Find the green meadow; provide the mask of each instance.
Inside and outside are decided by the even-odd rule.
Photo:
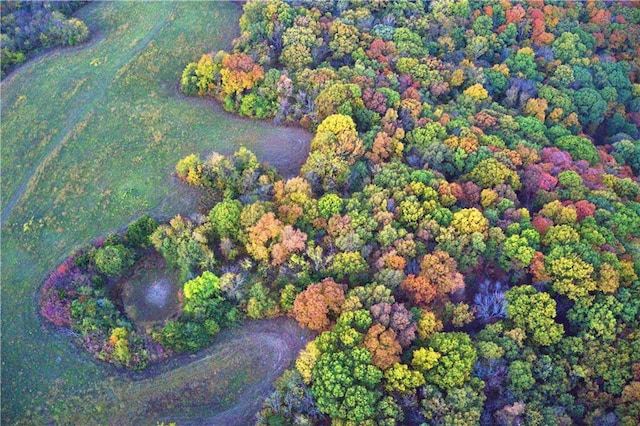
[[[281,128],[269,123],[239,118],[225,113],[216,105],[204,100],[184,98],[178,91],[180,74],[186,63],[198,59],[201,53],[230,48],[233,38],[238,35],[237,23],[242,10],[238,4],[229,2],[98,2],[82,8],[77,14],[91,29],[91,39],[83,46],[55,51],[36,58],[9,75],[2,84],[1,143],[2,267],[2,424],[29,423],[35,418],[65,418],[60,401],[69,400],[93,387],[104,387],[121,374],[114,369],[97,363],[71,343],[69,338],[41,325],[37,302],[38,289],[46,275],[74,250],[97,237],[122,228],[145,212],[160,220],[195,210],[194,196],[171,176],[177,160],[191,153],[206,155],[214,150],[228,155],[243,145],[287,174],[293,173],[304,159],[310,137],[301,129]]]

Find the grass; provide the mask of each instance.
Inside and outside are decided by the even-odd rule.
[[[207,418],[213,413],[226,410],[242,399],[245,389],[263,382],[269,375],[269,369],[273,362],[272,353],[264,350],[264,342],[260,335],[230,340],[218,344],[204,357],[189,364],[143,380],[135,381],[128,379],[110,381],[71,401],[60,401],[54,411],[56,422],[67,424],[84,424],[89,418],[98,423],[108,424],[110,420],[117,419],[123,424],[154,424],[161,420],[168,422],[182,419]]]
[[[294,360],[298,353],[313,336],[308,330],[303,330],[292,319],[281,318],[272,320],[254,321],[232,329],[225,329],[214,338],[215,342],[211,347],[195,355],[184,355],[165,364],[156,365],[142,376],[112,376],[86,387],[72,395],[65,395],[54,390],[50,397],[50,406],[45,415],[38,412],[30,413],[22,419],[21,424],[112,424],[116,418],[118,424],[145,424],[154,425],[163,422],[222,424],[250,424],[260,407],[262,398],[268,394],[272,384]]]
[[[176,87],[184,65],[204,52],[228,49],[237,33],[240,6],[225,2],[99,2],[83,7],[77,14],[92,29],[92,38],[86,46],[62,50],[36,58],[17,70],[2,83],[2,183],[2,299],[2,423],[13,423],[36,413],[55,412],[56,400],[72,397],[91,385],[105,383],[106,377],[116,372],[92,361],[88,355],[82,354],[66,338],[42,326],[37,313],[37,292],[46,274],[74,250],[96,237],[121,228],[144,212],[159,219],[194,210],[193,198],[185,195],[185,190],[169,178],[176,162],[189,153],[205,154],[215,151],[230,154],[242,143],[263,159],[292,169],[303,160],[307,135],[298,129],[281,128],[267,123],[241,119],[224,113],[213,104],[180,96]]]

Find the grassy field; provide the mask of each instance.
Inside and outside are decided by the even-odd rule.
[[[64,336],[42,328],[37,312],[37,291],[46,274],[75,249],[98,236],[123,227],[145,211],[160,219],[194,210],[193,199],[170,177],[176,161],[189,153],[232,152],[240,145],[245,145],[263,159],[291,173],[304,159],[309,136],[298,129],[281,128],[270,124],[230,116],[211,103],[183,98],[176,89],[184,63],[197,59],[201,53],[230,47],[241,11],[237,4],[225,2],[107,2],[88,5],[77,13],[93,31],[88,45],[47,54],[26,64],[2,82],[2,181],[1,186],[2,202],[2,424],[43,412],[55,412],[55,400],[72,397],[88,387],[101,385],[117,372],[92,361],[87,355],[80,353]]]
[[[237,328],[224,330],[217,336],[212,346],[196,355],[185,355],[166,364],[153,367],[143,378],[121,377],[104,380],[70,398],[56,399],[47,418],[58,424],[98,424],[155,425],[159,422],[170,423],[244,425],[252,423],[255,414],[260,408],[261,397],[267,395],[272,384],[294,360],[299,352],[312,337],[310,331],[301,329],[293,320],[281,318],[273,320],[254,321]],[[30,424],[41,424],[46,419],[37,415],[33,415],[24,422]]]

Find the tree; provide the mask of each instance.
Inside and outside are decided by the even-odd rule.
[[[284,224],[278,219],[276,217],[274,213],[269,212],[264,214],[258,221],[256,224],[248,228],[248,240],[246,247],[248,253],[257,260],[265,262],[268,262],[270,253],[269,249],[280,234],[284,228]]]
[[[413,352],[412,363],[411,363],[413,367],[424,375],[430,370],[436,366],[441,354],[430,348],[419,348]]]
[[[537,75],[537,67],[534,61],[534,53],[532,49],[526,47],[519,50],[515,55],[511,56],[507,59],[506,64],[511,72],[513,74],[521,78],[530,79],[534,79]]]
[[[626,139],[614,143],[613,146],[614,149],[612,153],[613,155],[619,163],[628,165],[636,175],[640,175],[640,139],[633,141]]]
[[[262,406],[264,408],[257,415],[257,425],[262,426],[277,424],[283,424],[290,417],[294,417],[301,422],[308,422],[308,424],[314,424],[320,421],[322,416],[318,411],[311,391],[308,387],[299,373],[295,370],[286,370],[281,377],[276,380],[274,384],[274,391],[265,400]]]
[[[317,331],[322,331],[328,329],[332,321],[336,319],[345,300],[344,293],[344,288],[331,279],[327,278],[320,283],[309,285],[306,290],[296,296],[293,307],[293,314],[296,319],[301,325]]]
[[[279,314],[278,308],[279,306],[274,293],[269,290],[262,282],[256,282],[250,289],[248,293],[248,299],[246,309],[248,317],[253,319],[272,318]]]
[[[505,240],[502,253],[499,260],[503,268],[506,270],[510,269],[510,263],[516,261],[519,268],[527,268],[532,261],[536,251],[534,247],[532,247],[528,239],[519,235],[512,235]]]
[[[430,396],[421,401],[422,408],[421,413],[434,424],[470,426],[480,424],[486,397],[483,391],[484,383],[477,378],[473,378],[461,387],[450,389],[445,392],[432,385],[427,384],[424,389],[425,394]]]
[[[335,255],[328,271],[339,280],[347,279],[351,283],[356,283],[359,276],[367,272],[369,268],[368,264],[362,256],[360,252],[351,251],[341,252]]]
[[[378,368],[371,364],[371,356],[365,348],[356,347],[356,348],[335,352],[328,352],[321,354],[313,370],[314,378],[311,387],[312,392],[317,402],[318,409],[332,418],[338,420],[346,420],[358,423],[372,419],[375,415],[375,407],[382,394],[376,389],[382,378],[382,373]]]
[[[340,112],[343,114],[350,111],[352,113],[346,115],[353,116],[354,109],[363,107],[364,105],[361,98],[362,92],[359,86],[352,84],[335,83],[320,92],[314,102],[316,108],[318,119],[321,122],[330,115],[338,113],[338,108],[341,107],[344,112]]]
[[[398,303],[390,304],[386,302],[380,302],[370,307],[371,314],[374,320],[378,323],[395,331],[397,339],[403,348],[409,347],[415,336],[417,325],[414,321],[412,313],[405,308],[404,304]]]
[[[423,311],[420,319],[418,322],[418,326],[417,330],[419,338],[423,340],[427,340],[435,333],[441,331],[443,327],[442,321],[439,320],[433,312],[429,311]]]
[[[425,306],[429,305],[436,296],[436,288],[425,276],[416,276],[411,274],[406,277],[401,284],[401,288],[416,305]]]
[[[187,279],[192,278],[194,273],[197,268],[206,269],[213,266],[216,262],[213,254],[207,244],[208,241],[204,235],[203,229],[195,226],[192,222],[178,215],[167,224],[159,226],[153,233],[150,238],[153,245],[163,256],[169,265],[180,269],[182,277]]]
[[[589,340],[597,340],[605,342],[613,342],[621,328],[617,321],[617,318],[625,307],[612,296],[608,296],[598,295],[595,300],[580,299],[576,303],[567,313],[567,317],[571,324],[579,330],[578,335]]]
[[[394,330],[385,328],[384,326],[378,323],[373,325],[367,332],[364,339],[364,346],[372,354],[372,364],[384,371],[388,369],[391,365],[400,361],[399,355],[401,354],[402,348],[396,338],[396,334]]]
[[[509,379],[511,383],[510,386],[518,394],[531,388],[534,386],[535,382],[532,372],[530,363],[521,360],[517,360],[509,365]]]
[[[328,220],[335,214],[340,214],[342,210],[343,204],[343,200],[337,195],[332,193],[328,193],[321,197],[318,201],[318,209],[320,216]]]
[[[475,208],[469,209],[462,209],[454,213],[450,225],[458,234],[468,234],[477,233],[484,234],[488,231],[489,225],[488,221],[479,210]]]
[[[121,244],[114,245],[108,245],[97,250],[95,256],[95,260],[96,268],[102,273],[110,277],[114,277],[122,275],[123,272],[134,263],[133,254]]]
[[[304,382],[308,385],[312,380],[312,371],[321,353],[317,346],[316,341],[314,340],[307,344],[303,350],[301,350],[299,355],[295,362],[295,367],[302,377]]]
[[[335,152],[323,151],[311,151],[307,159],[301,169],[301,173],[312,185],[316,193],[328,192],[339,192],[345,189],[350,175],[350,170],[348,161],[340,157]]]
[[[574,160],[586,160],[592,165],[596,164],[600,161],[600,157],[598,151],[589,139],[568,135],[557,139],[554,145],[563,150],[569,152]]]
[[[203,170],[204,164],[200,158],[196,154],[191,154],[180,160],[178,162],[176,166],[176,174],[181,179],[192,185],[203,186],[207,186],[205,179],[203,177]]]
[[[386,383],[386,390],[392,392],[398,392],[404,394],[415,394],[416,388],[425,384],[425,380],[423,375],[421,372],[414,370],[410,370],[407,365],[399,363],[394,363],[390,368],[385,371],[384,376]]]
[[[517,173],[502,163],[492,158],[488,158],[479,162],[468,175],[468,179],[474,182],[482,188],[492,188],[498,185],[504,184],[508,184],[515,190],[519,190],[521,186],[521,182]]]
[[[557,58],[566,63],[570,63],[572,59],[583,57],[586,54],[587,48],[584,43],[581,42],[580,37],[576,34],[568,32],[563,32],[553,43],[553,51]]]
[[[600,124],[604,119],[604,114],[607,108],[607,104],[598,91],[591,88],[585,87],[575,91],[573,98],[580,120],[584,127],[588,128],[590,133],[592,133],[596,126]]]
[[[212,335],[219,331],[221,326],[227,325],[229,322],[226,316],[231,309],[231,305],[225,300],[222,294],[219,278],[209,271],[205,271],[200,276],[186,282],[183,286],[184,304],[182,316],[188,321],[197,322],[202,323],[208,333]]]
[[[124,237],[128,245],[134,248],[147,248],[151,246],[150,237],[159,225],[154,219],[147,215],[144,215],[129,225]]]
[[[465,333],[460,332],[448,333],[437,332],[426,343],[428,353],[431,353],[431,368],[426,369],[422,367],[423,373],[427,382],[434,384],[444,390],[462,386],[466,382],[470,380],[474,364],[477,358],[477,353],[469,336]],[[414,363],[416,358],[414,352]]]
[[[333,153],[346,161],[349,165],[353,165],[364,153],[362,142],[358,137],[355,124],[352,118],[346,115],[340,114],[333,114],[324,119],[318,127],[316,135],[311,143],[311,150]]]
[[[477,83],[464,90],[463,94],[479,102],[484,100],[488,98],[488,92],[481,84]]]
[[[359,32],[356,26],[346,24],[339,20],[334,20],[328,34],[332,37],[332,38],[328,45],[333,52],[333,58],[340,60],[354,52],[358,48],[359,40]]]
[[[272,246],[272,260],[271,262],[272,266],[277,266],[286,262],[293,253],[303,253],[306,248],[307,235],[303,232],[287,224],[282,230],[280,234],[280,241]]]
[[[242,204],[237,200],[226,199],[221,202],[216,204],[211,210],[208,215],[208,220],[214,235],[220,239],[237,237],[240,229],[240,216],[242,208]]]
[[[192,322],[187,322],[169,321],[162,330],[160,337],[162,345],[179,353],[190,352],[195,352],[209,344],[211,336],[200,323]]]
[[[298,71],[312,64],[314,60],[312,50],[322,44],[322,40],[318,36],[320,32],[320,27],[316,21],[309,16],[301,17],[294,19],[294,25],[286,29],[282,36],[283,48],[280,57],[280,61],[284,64],[286,68],[292,71]]]
[[[260,65],[256,64],[252,58],[245,54],[231,54],[223,57],[222,62],[222,67],[220,71],[222,88],[223,95],[233,95],[238,96],[245,91],[254,87],[258,82],[264,78],[264,70]]]
[[[420,263],[420,276],[424,277],[436,288],[436,294],[440,297],[454,292],[460,289],[464,288],[464,280],[462,275],[457,270],[457,263],[449,254],[443,251],[437,250],[430,254],[425,254]]]
[[[545,269],[549,274],[553,281],[553,289],[557,292],[566,296],[570,299],[574,301],[587,296],[590,292],[595,290],[597,286],[596,282],[592,277],[594,270],[593,266],[586,262],[576,254],[569,254],[558,258],[547,257],[545,264]]]
[[[537,292],[531,285],[516,286],[506,292],[507,308],[507,315],[514,325],[524,331],[534,344],[544,346],[549,346],[560,341],[564,332],[564,328],[562,324],[558,324],[553,320],[556,316],[556,302],[550,297],[548,293],[543,293]]]

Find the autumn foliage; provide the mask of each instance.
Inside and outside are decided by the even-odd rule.
[[[293,308],[293,315],[300,324],[313,330],[319,331],[323,331],[328,329],[332,322],[336,319],[341,307],[345,300],[344,292],[344,288],[331,279],[327,278],[319,283],[309,285],[306,290],[301,293],[296,297]]]

